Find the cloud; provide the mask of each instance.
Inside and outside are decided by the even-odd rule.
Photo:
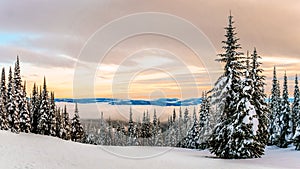
[[[212,43],[218,53],[223,52],[221,41],[225,39],[223,29],[227,24],[227,18],[230,9],[233,13],[238,35],[244,52],[255,47],[263,58],[263,66],[269,79],[272,75],[273,65],[277,65],[279,71],[287,70],[291,76],[300,71],[299,67],[300,41],[300,13],[299,8],[300,2],[296,0],[285,2],[278,0],[270,1],[246,0],[242,1],[236,0],[228,1],[218,0],[214,1],[200,0],[185,1],[179,0],[168,0],[162,1],[158,0],[148,1],[131,0],[125,1],[94,0],[87,2],[66,0],[41,2],[31,0],[24,2],[5,1],[0,2],[0,64],[6,66],[14,62],[16,55],[20,55],[21,62],[34,66],[36,72],[53,72],[53,77],[58,76],[56,81],[62,81],[72,87],[71,82],[66,82],[65,77],[70,74],[78,61],[87,67],[93,67],[99,65],[96,75],[98,80],[107,84],[104,89],[107,89],[115,76],[120,74],[126,81],[126,76],[130,76],[144,68],[156,67],[167,71],[186,84],[186,80],[195,79],[197,85],[209,84],[203,61],[205,59],[214,60],[217,56],[196,56],[194,52],[180,41],[164,36],[147,34],[129,37],[111,47],[106,56],[97,58],[97,63],[89,63],[88,58],[77,58],[90,37],[100,28],[111,21],[123,16],[139,12],[163,12],[172,14],[185,19],[192,23],[204,33]],[[149,70],[143,72],[144,79],[139,79],[139,83],[148,83],[155,81],[171,85],[166,77],[160,75],[155,71]],[[101,43],[90,52],[97,54],[102,47]],[[34,72],[28,72],[23,78],[31,77]],[[108,35],[112,37],[116,36],[115,32]],[[86,77],[95,75],[87,72]],[[72,89],[68,89],[68,94],[70,97]],[[64,68],[68,69],[67,73],[62,71]],[[192,72],[193,77],[186,78]],[[127,25],[129,29],[135,25]],[[182,29],[183,33],[189,34]]]

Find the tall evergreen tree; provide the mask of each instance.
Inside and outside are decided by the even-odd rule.
[[[4,102],[2,97],[0,97],[0,130],[7,130],[9,129],[8,118],[7,120],[8,115]]]
[[[240,56],[244,53],[237,51],[242,48],[238,42],[239,38],[236,37],[235,28],[233,25],[233,22],[231,14],[228,19],[229,19],[229,23],[227,27],[225,27],[226,32],[225,36],[227,41],[222,41],[223,45],[224,43],[223,49],[225,49],[225,53],[218,55],[222,58],[217,60],[218,61],[225,63],[224,73],[218,80],[215,84],[214,88],[211,90],[212,94],[212,104],[217,106],[217,113],[220,117],[218,121],[219,123],[216,125],[210,138],[210,151],[218,156],[222,158],[235,158],[235,149],[232,145],[231,141],[236,138],[232,138],[234,131],[234,127],[232,123],[234,122],[234,114],[236,111],[236,102],[232,102],[237,100],[237,96],[240,92],[240,85],[239,83],[241,79],[243,65],[242,67],[241,59],[244,59]],[[227,144],[230,142],[231,144]]]
[[[51,92],[50,95],[49,111],[48,124],[49,134],[52,136],[56,136],[56,134],[57,128],[56,130],[57,125],[57,121],[56,114],[55,110],[56,110],[54,98],[54,92]]]
[[[189,129],[190,125],[191,121],[190,123],[190,118],[188,109],[186,108],[185,108],[183,120],[183,133],[186,137],[186,135]]]
[[[17,134],[20,130],[19,123],[19,112],[17,104],[16,106],[17,102],[15,100],[15,96],[13,80],[12,71],[10,66],[9,72],[8,81],[7,100],[7,104],[6,106],[8,113],[8,117],[9,127],[12,132],[17,132]]]
[[[61,132],[63,128],[63,121],[62,117],[61,110],[60,108],[56,108],[55,112],[56,116],[55,114],[56,120],[56,137],[62,138],[61,137]]]
[[[31,121],[31,132],[34,133],[38,134],[38,121],[40,117],[39,111],[40,105],[40,98],[37,86],[36,87],[36,83],[35,82],[33,88],[32,92],[32,96],[30,100],[31,107],[30,105],[31,110],[30,108],[31,118],[32,116]]]
[[[46,78],[44,77],[43,91],[42,91],[40,103],[39,112],[40,118],[39,116],[38,122],[37,131],[39,134],[46,135],[50,135],[49,124],[49,100],[47,88],[46,83]]]
[[[151,144],[153,146],[162,146],[163,144],[162,136],[161,131],[161,129],[159,125],[159,121],[156,114],[156,110],[154,109],[153,119],[152,126],[152,131],[151,129],[152,133]]]
[[[72,141],[78,142],[82,142],[84,137],[84,132],[82,124],[81,124],[79,115],[77,103],[75,103],[75,111],[73,119],[72,117],[71,128],[72,128],[71,131],[71,137]]]
[[[17,55],[17,60],[15,64],[14,72],[13,85],[14,97],[14,101],[16,106],[14,114],[14,117],[15,127],[14,127],[16,132],[19,132],[21,130],[20,127],[20,121],[19,116],[20,118],[20,112],[24,105],[23,103],[23,99],[22,82],[20,72],[19,58]]]
[[[277,131],[276,118],[280,112],[280,106],[281,102],[280,93],[279,80],[278,82],[276,72],[276,68],[274,65],[273,75],[272,86],[270,100],[270,107],[271,111],[269,114],[269,125],[268,129],[269,133],[269,138],[268,145],[275,145],[276,143]]]
[[[279,114],[277,115],[276,119],[278,127],[277,136],[277,146],[281,148],[287,148],[287,146],[291,143],[292,135],[292,123],[290,107],[288,92],[287,77],[285,72],[284,78],[283,89],[281,106],[281,110]]]
[[[173,111],[172,122],[175,123],[176,119],[176,111],[174,107]]]
[[[298,83],[298,78],[296,74],[295,79],[294,96],[294,100],[292,106],[292,120],[293,126],[292,133],[295,134],[298,121],[300,120],[300,95]]]
[[[186,134],[184,130],[185,126],[184,125],[182,111],[181,106],[179,109],[179,115],[177,123],[178,129],[177,128],[178,132],[177,139],[176,139],[178,143],[177,147],[178,145],[178,147],[182,147],[182,144],[181,146],[183,138],[187,135]]]
[[[143,118],[141,129],[141,134],[142,144],[146,146],[147,145],[149,145],[149,140],[151,137],[151,132],[150,119],[148,109],[146,113],[144,111]]]
[[[0,98],[0,129],[4,130],[8,130],[9,129],[8,114],[6,107],[7,103],[7,93],[6,89],[5,74],[5,70],[3,67],[2,72],[1,81]]]
[[[109,116],[108,123],[108,129],[105,140],[106,144],[104,145],[113,145],[113,135],[112,128],[111,119]]]
[[[107,132],[106,133],[107,124],[103,117],[103,112],[101,112],[100,121],[100,128],[98,133],[97,134],[99,135],[97,139],[96,143],[100,145],[106,145],[106,140],[107,142],[106,138]]]
[[[22,100],[20,102],[20,127],[22,132],[24,132],[29,133],[31,130],[31,118],[30,113],[28,109],[28,106],[26,94],[26,82],[24,82],[24,87],[23,85],[22,92],[23,92],[21,96]]]
[[[199,147],[200,149],[204,149],[207,148],[208,144],[208,137],[211,131],[210,126],[209,118],[210,110],[210,103],[207,97],[207,93],[205,92],[203,92],[202,101],[200,108],[199,115],[199,131],[200,129],[199,136]]]
[[[247,75],[248,70],[245,75],[246,77],[243,81],[242,77],[243,77],[245,68],[242,53],[238,51],[241,47],[236,36],[235,29],[233,25],[232,17],[230,14],[229,19],[229,25],[225,28],[226,32],[225,36],[227,39],[223,41],[224,45],[225,53],[220,55],[221,59],[217,60],[225,64],[223,77],[220,77],[221,81],[218,81],[213,91],[214,100],[222,103],[223,107],[220,113],[221,115],[219,122],[215,127],[210,138],[210,151],[219,157],[224,158],[247,158],[260,157],[263,152],[255,150],[257,146],[261,146],[260,142],[256,139],[258,124],[257,115],[254,106],[250,103],[251,97],[251,84],[252,80]]]
[[[262,75],[263,71],[264,70],[261,68],[261,64],[262,63],[257,60],[262,58],[257,54],[256,48],[255,47],[253,53],[251,56],[251,62],[249,74],[252,81],[251,86],[252,89],[251,94],[252,94],[251,103],[254,106],[259,122],[257,134],[258,139],[261,143],[263,149],[268,142],[269,135],[268,132],[268,117],[267,117],[269,113],[267,104],[265,100],[267,96],[265,95],[264,90],[265,81],[265,76]]]
[[[128,128],[128,132],[127,137],[128,135],[127,145],[128,145],[132,146],[136,144],[137,134],[135,130],[133,119],[132,108],[130,107],[129,117]]]
[[[5,68],[2,68],[1,81],[1,85],[0,94],[3,99],[3,103],[6,104],[7,100],[6,102],[7,96],[6,82],[5,73]]]
[[[68,114],[66,106],[65,104],[62,117],[63,119],[62,125],[63,123],[63,125],[61,133],[61,137],[66,140],[70,140],[71,138],[71,130],[70,125],[69,112]]]
[[[199,147],[199,139],[200,133],[199,135],[200,130],[198,120],[197,120],[195,108],[194,107],[193,118],[193,124],[192,126],[189,130],[186,137],[185,137],[183,142],[182,147],[187,148],[194,149],[198,149]]]

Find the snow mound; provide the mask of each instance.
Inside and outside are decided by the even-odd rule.
[[[4,131],[0,131],[0,169],[64,169],[97,169],[101,168],[108,169],[132,169],[136,168],[151,169],[165,169],[169,168],[176,169],[194,169],[198,168],[213,169],[217,169],[221,168],[226,169],[269,169],[273,168],[284,169],[288,169],[299,168],[300,164],[300,152],[294,151],[292,147],[285,149],[280,149],[273,147],[267,148],[266,155],[259,159],[235,160],[225,160],[216,158],[207,151],[202,151],[162,147],[118,147],[100,146],[88,145],[66,141],[51,137],[24,133],[16,134]]]

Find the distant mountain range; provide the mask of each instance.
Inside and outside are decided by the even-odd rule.
[[[195,98],[183,99],[183,100],[176,98],[162,98],[150,100],[142,99],[136,99],[138,100],[132,99],[124,99],[104,98],[82,98],[78,99],[66,98],[56,98],[55,101],[58,102],[76,103],[75,102],[82,104],[100,103],[104,103],[112,105],[146,105],[165,106],[187,106],[198,105],[202,103],[202,98]],[[294,102],[294,98],[289,98],[290,103]],[[270,99],[266,99],[267,103]]]
[[[56,98],[55,101],[58,102],[76,103],[75,102],[82,104],[99,103],[106,103],[112,105],[147,105],[166,106],[183,106],[198,105],[202,103],[202,98],[192,98],[181,100],[177,98],[162,98],[150,100],[144,100],[140,99],[136,100],[126,99],[103,98],[82,98],[78,99],[66,98]]]

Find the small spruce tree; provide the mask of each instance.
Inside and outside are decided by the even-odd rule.
[[[75,111],[73,119],[72,117],[71,128],[71,137],[72,141],[78,142],[82,142],[84,137],[84,132],[82,124],[81,124],[79,115],[78,106],[76,102],[75,104]]]

